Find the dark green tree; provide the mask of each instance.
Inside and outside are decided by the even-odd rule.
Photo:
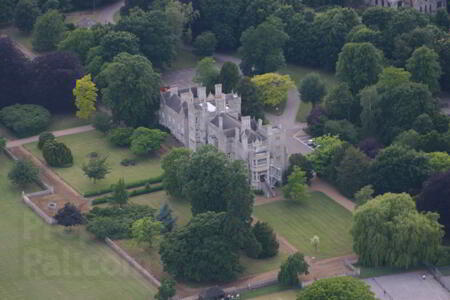
[[[439,214],[439,223],[443,225],[447,239],[450,235],[450,170],[445,171],[447,172],[439,173],[434,175],[425,182],[424,187],[420,195],[417,199],[416,205],[418,210],[422,212],[435,212]]]
[[[325,108],[329,117],[333,119],[346,119],[352,122],[356,122],[358,121],[361,109],[358,98],[353,96],[350,90],[348,85],[345,83],[339,83],[331,88],[329,92],[324,99],[325,104]]]
[[[159,252],[165,271],[175,277],[197,282],[226,281],[234,279],[243,269],[239,264],[239,257],[237,248],[233,247],[229,237],[224,231],[226,217],[225,213],[206,212],[206,213],[195,215],[187,225],[172,232],[167,234],[161,243]]]
[[[387,7],[373,6],[375,7],[370,7],[365,10],[362,16],[362,21],[365,25],[374,30],[384,31],[388,26],[393,17],[394,17],[395,11]]]
[[[64,207],[58,210],[57,214],[54,217],[58,224],[66,227],[70,227],[83,224],[85,221],[83,216],[80,210],[73,204],[69,203],[65,203]]]
[[[264,119],[264,109],[263,96],[261,91],[256,85],[256,84],[251,81],[249,77],[243,77],[239,82],[236,88],[238,94],[241,98],[241,109],[242,115],[246,116],[250,116],[256,119]]]
[[[414,121],[412,125],[413,129],[417,132],[421,134],[424,134],[429,132],[433,130],[434,129],[434,125],[432,120],[430,116],[428,114],[424,113],[424,114],[419,115]]]
[[[18,0],[4,0],[0,2],[0,24],[6,24],[12,22],[14,18],[14,13]]]
[[[63,143],[59,142],[55,141],[49,141],[44,144],[42,153],[44,158],[48,165],[52,167],[69,167],[73,165],[73,158],[71,150]]]
[[[106,66],[102,72],[98,75],[100,80],[106,85],[102,90],[103,97],[103,101],[111,108],[114,120],[118,122],[122,121],[132,127],[153,125],[157,124],[156,112],[159,108],[160,94],[160,75],[153,70],[151,62],[143,56],[125,53],[121,53],[115,57],[111,63]]]
[[[160,149],[162,144],[168,135],[167,133],[162,131],[158,129],[151,129],[143,127],[139,127],[135,129],[130,139],[131,143],[130,148],[133,153],[137,155],[146,155]]]
[[[338,136],[342,140],[354,145],[359,141],[359,135],[358,130],[352,123],[347,120],[329,120],[324,123],[323,134],[326,134]]]
[[[379,47],[382,46],[382,34],[380,31],[369,28],[364,25],[358,25],[353,28],[349,33],[347,37],[347,41],[353,43],[366,43],[364,42],[370,43],[377,48],[381,48]]]
[[[38,4],[35,0],[20,0],[17,4],[15,10],[15,14],[14,19],[16,27],[20,30],[28,33],[32,31],[35,22],[37,18],[41,13]]]
[[[133,134],[134,129],[130,127],[122,127],[118,128],[115,128],[109,131],[108,136],[107,136],[109,141],[116,146],[123,147],[129,147],[131,143],[131,137]]]
[[[174,148],[168,154],[163,157],[162,161],[161,166],[164,171],[163,179],[163,183],[165,191],[170,195],[177,198],[180,198],[184,195],[182,194],[184,182],[182,176],[182,171],[185,164],[189,163],[190,157],[192,153],[189,149],[185,148]]]
[[[301,291],[297,299],[298,300],[308,300],[329,299],[336,298],[334,299],[357,300],[375,300],[377,299],[371,290],[369,285],[368,285],[363,281],[359,279],[351,277],[335,277],[333,278],[322,279],[315,282]]]
[[[102,48],[102,56],[105,61],[111,61],[117,55],[122,52],[126,52],[130,54],[139,54],[140,50],[139,45],[139,38],[134,34],[129,32],[123,31],[112,31],[101,37],[100,44]]]
[[[122,17],[115,27],[115,30],[128,32],[133,34],[140,39],[140,50],[156,67],[163,67],[169,65],[175,57],[176,53],[176,37],[172,31],[172,28],[166,14],[160,10],[151,10],[147,12],[137,8],[130,11],[129,15]]]
[[[271,226],[267,223],[258,221],[252,228],[252,232],[256,239],[262,247],[260,252],[257,258],[266,258],[275,256],[278,252],[279,244],[277,240],[276,235]]]
[[[33,29],[32,45],[34,50],[41,52],[55,50],[58,44],[63,38],[65,27],[63,15],[56,10],[50,10],[44,14],[38,17]]]
[[[89,50],[97,44],[97,41],[95,40],[95,36],[93,31],[87,28],[77,28],[76,30],[70,31],[66,33],[64,38],[58,45],[58,51],[70,51],[75,53],[79,55],[81,61],[84,62],[86,61],[87,54]]]
[[[112,129],[113,125],[112,121],[112,117],[109,114],[100,112],[98,113],[96,113],[96,114],[93,121],[93,126],[98,130],[106,134],[108,131]]]
[[[211,57],[205,57],[197,63],[195,75],[193,81],[206,87],[207,94],[214,91],[214,87],[217,82],[218,84],[219,78],[219,71],[217,67],[215,59]]]
[[[410,59],[408,59],[406,66],[407,70],[412,74],[411,78],[413,81],[426,84],[432,93],[436,93],[440,91],[439,84],[439,79],[441,75],[441,67],[439,61],[438,54],[433,50],[425,46],[422,46],[414,51]]]
[[[222,85],[223,92],[228,93],[230,93],[235,90],[241,78],[239,68],[235,63],[231,62],[225,62],[221,68],[219,75],[219,82],[223,84]]]
[[[283,53],[283,46],[289,37],[284,31],[283,24],[279,18],[271,17],[256,27],[251,26],[242,33],[241,40],[242,47],[239,49],[242,56],[242,61],[240,65],[242,72],[246,75],[262,74],[276,71],[285,64],[285,59]]]
[[[313,107],[314,107],[321,102],[326,93],[326,89],[325,85],[321,79],[319,74],[315,73],[310,73],[301,81],[299,91],[301,95],[301,101],[308,102],[306,103],[311,103]]]
[[[337,78],[344,82],[346,82],[354,94],[358,93],[362,88],[376,83],[379,74],[382,70],[382,54],[370,43],[346,43],[340,52],[336,67],[336,74]]]
[[[379,153],[370,168],[369,175],[370,182],[374,185],[375,191],[379,194],[389,192],[417,192],[429,174],[429,169],[427,159],[425,155],[400,145],[393,145],[386,148]]]
[[[110,174],[110,168],[108,165],[107,161],[107,157],[105,156],[106,157],[101,157],[91,158],[88,163],[83,165],[82,169],[84,173],[88,178],[93,180],[94,184],[99,180],[104,179],[109,172]]]
[[[39,135],[38,145],[38,149],[42,149],[44,147],[45,143],[55,141],[55,136],[50,132],[44,132]]]
[[[438,26],[444,30],[448,31],[450,27],[450,19],[448,13],[445,9],[446,8],[441,8],[437,10],[435,15],[434,16],[434,23]]]
[[[19,160],[15,162],[13,167],[8,174],[8,178],[15,184],[19,186],[24,187],[28,185],[39,180],[39,169],[33,165],[30,160]]]
[[[286,171],[283,176],[283,181],[285,182],[287,181],[287,177],[293,172],[294,166],[296,166],[300,168],[305,172],[307,183],[309,184],[314,175],[313,170],[313,166],[311,162],[307,157],[300,153],[294,153],[289,156],[289,165]]]
[[[217,40],[214,34],[215,33],[209,32],[211,31],[206,31],[196,37],[193,45],[194,49],[194,53],[198,56],[212,56],[217,46]]]
[[[158,291],[156,295],[155,294],[155,299],[160,300],[168,300],[176,294],[176,290],[175,285],[176,287],[176,281],[170,278],[166,278],[161,281],[161,285],[158,289]]]
[[[345,151],[345,153],[342,159],[337,168],[337,176],[336,183],[340,191],[345,195],[351,198],[359,190],[364,186],[368,184],[368,173],[370,165],[370,160],[364,153],[353,147],[348,147]]]
[[[126,204],[128,203],[128,199],[129,197],[124,180],[123,179],[119,179],[119,180],[116,184],[112,185],[113,191],[110,201],[111,202],[118,205],[121,207]]]
[[[369,201],[365,204],[357,208],[353,215],[353,222],[351,232],[353,239],[353,249],[359,256],[359,262],[364,266],[376,267],[381,266],[393,266],[401,268],[408,268],[424,262],[435,261],[443,234],[441,226],[438,222],[438,214],[434,213],[421,214],[417,212],[414,202],[410,195],[405,193],[399,194],[388,193],[379,196]]]
[[[277,277],[280,284],[287,286],[301,286],[301,282],[299,280],[298,276],[302,274],[309,274],[308,270],[309,266],[305,260],[303,254],[297,252],[297,253],[290,255],[287,260],[282,263],[280,270]]]

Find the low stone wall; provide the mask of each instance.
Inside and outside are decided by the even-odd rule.
[[[25,204],[27,205],[37,214],[47,223],[51,225],[53,225],[57,223],[57,221],[52,217],[50,217],[44,212],[35,204],[34,204],[24,192],[22,192],[22,198]]]
[[[142,275],[152,283],[158,287],[162,286],[161,285],[160,281],[149,272],[143,267],[134,259],[130,256],[121,248],[110,239],[106,237],[105,241],[108,246],[112,249],[120,256],[124,259],[134,268]]]
[[[429,271],[438,282],[449,292],[450,292],[450,277],[444,277],[440,271],[434,266],[429,264],[426,264],[427,267]]]

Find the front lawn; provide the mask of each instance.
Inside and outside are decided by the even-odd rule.
[[[51,123],[49,127],[46,131],[55,131],[59,130],[68,129],[81,126],[88,125],[92,122],[88,120],[86,120],[80,119],[75,116],[75,114],[52,114]]]
[[[92,131],[84,133],[65,136],[57,138],[57,140],[66,144],[71,150],[74,157],[74,166],[67,168],[54,168],[54,171],[58,173],[63,179],[81,193],[89,192],[106,188],[115,183],[121,178],[124,178],[125,182],[130,182],[159,176],[163,173],[160,164],[160,156],[156,154],[152,156],[142,157],[136,157],[129,149],[116,147],[110,144],[104,134],[98,131]],[[107,161],[111,169],[105,179],[99,181],[95,184],[85,176],[82,170],[82,166],[89,161],[89,154],[93,152],[100,154],[98,155],[108,156]],[[42,153],[37,147],[37,142],[25,145],[25,147],[33,153],[37,157],[43,160]],[[136,165],[125,167],[119,163],[125,158],[136,159]]]
[[[299,291],[298,289],[290,289],[280,285],[273,285],[275,286],[270,286],[258,289],[242,292],[240,299],[245,300],[243,299],[265,300],[295,300]]]
[[[0,209],[2,213],[0,220],[0,266],[0,299],[144,299],[151,299],[157,290],[102,242],[95,240],[82,229],[76,229],[71,233],[66,233],[62,227],[47,225],[29,208],[20,200],[20,190],[11,185],[6,175],[12,166],[12,162],[0,153]]]
[[[351,213],[324,194],[320,192],[312,192],[310,199],[306,200],[301,204],[289,201],[279,201],[254,207],[254,215],[260,220],[268,222],[274,229],[279,234],[284,237],[302,253],[306,255],[318,257],[320,259],[351,254],[352,252],[352,239],[350,234],[351,222]],[[309,240],[315,235],[319,236],[320,240],[319,252],[316,253]]]

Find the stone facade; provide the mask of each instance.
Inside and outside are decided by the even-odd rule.
[[[232,93],[228,94],[222,93],[222,84],[216,84],[214,96],[211,92],[207,97],[205,87],[197,87],[185,89],[180,89],[173,87],[161,93],[161,101],[159,115],[160,124],[168,128],[177,139],[187,147],[194,151],[199,147],[206,144],[213,145],[231,158],[246,161],[249,172],[249,181],[254,189],[264,189],[272,187],[281,182],[283,172],[287,166],[287,154],[285,140],[285,130],[281,126],[263,125],[261,120],[256,121],[247,116],[241,116],[241,98],[236,94]]]
[[[366,0],[366,4],[373,6],[379,6],[396,8],[403,7],[412,7],[421,12],[432,14],[436,13],[438,9],[442,8],[446,9],[447,0]]]

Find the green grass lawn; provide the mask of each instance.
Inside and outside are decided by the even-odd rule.
[[[137,157],[131,153],[129,149],[112,146],[101,132],[93,131],[56,138],[57,140],[66,144],[71,150],[74,157],[74,165],[69,168],[55,168],[54,170],[68,183],[80,192],[83,193],[100,189],[106,188],[115,183],[121,178],[124,178],[125,182],[135,181],[158,176],[162,174],[162,170],[160,164],[160,157],[156,155],[148,157]],[[104,155],[108,156],[108,162],[111,169],[105,179],[99,181],[95,184],[86,177],[81,169],[83,165],[89,161],[89,153],[96,152],[100,155]],[[37,147],[37,142],[25,145],[25,147],[33,153],[38,158],[43,159],[41,151]],[[126,158],[136,159],[137,163],[135,166],[124,167],[119,163]]]
[[[149,283],[114,253],[103,243],[94,240],[82,229],[67,234],[61,227],[47,225],[25,205],[20,201],[20,191],[12,186],[7,179],[7,173],[13,163],[4,156],[0,154],[0,209],[2,213],[0,220],[0,281],[0,299],[120,299],[151,299],[156,291]]]
[[[195,68],[197,63],[200,59],[200,58],[195,55],[190,51],[183,49],[179,49],[176,57],[168,71],[172,71],[185,69],[190,68]]]
[[[165,191],[158,191],[160,192],[155,192],[130,198],[131,203],[143,205],[147,205],[156,209],[160,208],[162,204],[167,203],[172,210],[173,211],[173,215],[177,217],[177,222],[176,222],[178,226],[186,225],[188,223],[192,216],[190,203],[188,201],[184,200],[175,199],[167,195]]]
[[[312,192],[310,199],[304,201],[304,203],[300,204],[289,201],[280,201],[254,207],[254,215],[260,220],[265,221],[272,225],[275,231],[284,237],[302,253],[306,255],[318,257],[320,259],[344,255],[352,253],[352,239],[349,231],[351,227],[351,213],[321,192]],[[315,235],[319,236],[320,240],[319,253],[315,252],[309,240]]]
[[[53,131],[67,129],[82,126],[87,125],[91,123],[89,120],[85,120],[77,118],[74,114],[54,114],[56,115],[52,115],[52,121],[47,131]]]
[[[310,73],[315,72],[319,74],[324,82],[328,90],[338,82],[334,74],[332,73],[321,70],[308,67],[299,66],[291,64],[289,64],[279,72],[285,74],[289,74],[299,88],[301,82],[305,76]],[[297,113],[296,120],[299,122],[306,122],[306,118],[309,113],[311,109],[311,105],[307,103],[301,103],[301,104]]]

